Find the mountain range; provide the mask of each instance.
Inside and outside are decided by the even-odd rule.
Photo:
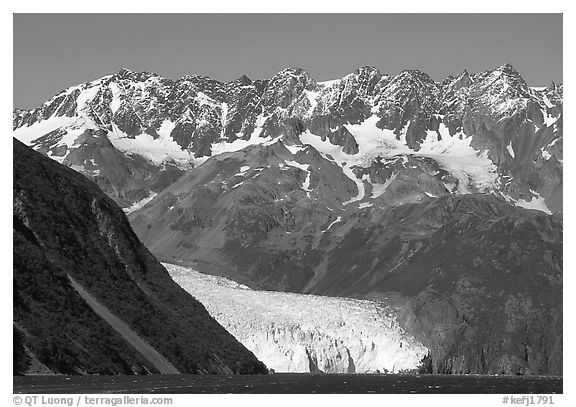
[[[221,153],[237,151],[249,145],[261,145],[279,141],[293,149],[309,144],[339,167],[349,185],[346,198],[362,203],[361,189],[369,193],[374,184],[384,184],[390,175],[377,167],[377,158],[407,157],[415,175],[432,177],[430,189],[441,189],[447,192],[496,191],[509,200],[526,204],[540,202],[553,211],[561,211],[562,183],[562,85],[553,84],[543,89],[530,88],[514,68],[507,64],[492,70],[476,74],[465,72],[437,83],[421,71],[407,70],[395,76],[380,73],[376,68],[364,67],[338,80],[317,83],[302,69],[292,68],[281,71],[271,79],[253,81],[245,76],[226,84],[203,76],[186,76],[178,80],[166,79],[149,72],[137,73],[126,70],[64,90],[37,108],[30,110],[15,109],[13,117],[14,136],[23,142],[95,180],[100,187],[124,207],[161,191],[186,171]]]
[[[380,300],[396,303],[400,325],[431,351],[432,371],[442,373],[560,374],[562,370],[562,243],[563,87],[554,83],[545,88],[531,88],[513,67],[508,64],[476,74],[465,72],[438,82],[416,69],[389,75],[367,66],[336,80],[317,82],[300,68],[287,68],[269,79],[254,81],[244,76],[226,84],[201,75],[172,80],[151,73],[126,70],[67,89],[33,110],[15,109],[13,117],[14,138],[91,179],[124,209],[137,236],[159,260],[230,278],[253,289]]]

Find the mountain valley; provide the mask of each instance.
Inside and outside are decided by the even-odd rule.
[[[370,337],[345,336],[350,345],[333,346],[327,333],[339,311],[325,311],[333,316],[307,332],[293,328],[313,320],[305,298],[332,298],[342,312],[359,303],[393,309],[395,329],[412,339],[406,352],[413,351],[405,368],[416,368],[426,354],[432,373],[533,374],[562,375],[563,153],[563,85],[531,88],[509,63],[481,73],[460,73],[438,82],[416,69],[390,75],[365,66],[337,80],[317,82],[301,68],[288,68],[266,80],[252,80],[244,76],[226,84],[198,74],[173,80],[151,73],[125,70],[64,90],[36,109],[13,111],[14,138],[91,180],[126,212],[135,234],[181,285],[209,309],[227,315],[224,319],[211,315],[258,357],[266,355],[283,371],[352,371],[346,354],[354,361],[354,371],[399,370],[391,356],[381,351],[369,361],[358,349],[371,341],[382,349],[377,328],[364,330]],[[268,324],[287,319],[288,311],[267,315],[257,302],[275,307],[292,294],[300,320],[280,325],[282,339],[272,341]],[[234,306],[222,309],[210,275],[222,283],[243,285],[244,289],[228,287],[250,312],[233,315]],[[313,351],[300,340],[319,334],[326,343]],[[260,323],[238,323],[251,312],[262,316]],[[287,361],[280,356],[283,348],[299,354]],[[367,314],[357,321],[369,328],[372,314]]]

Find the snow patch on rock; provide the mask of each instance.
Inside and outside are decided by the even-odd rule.
[[[256,126],[249,139],[247,140],[241,139],[237,139],[232,142],[223,141],[212,144],[211,150],[212,156],[224,153],[240,151],[241,150],[252,145],[261,145],[266,146],[271,145],[278,141],[282,136],[279,136],[275,138],[269,137],[260,137],[260,133],[262,132],[264,123],[267,118],[260,116],[256,122]],[[202,162],[206,161],[210,157],[204,157]]]
[[[132,205],[130,207],[124,208],[123,207],[123,211],[127,214],[129,214],[135,211],[140,209],[153,199],[157,194],[158,193],[152,192],[149,196],[141,200],[136,202]]]
[[[530,191],[534,196],[529,201],[524,199],[515,199],[507,195],[502,194],[505,199],[509,202],[511,202],[515,205],[527,209],[537,210],[548,214],[552,214],[552,213],[545,203],[545,198],[541,196],[538,192],[531,190]]]
[[[512,146],[512,145],[511,141],[507,146],[508,147],[506,147],[510,155],[513,159],[515,158],[515,154],[514,150]]]
[[[189,167],[196,161],[193,154],[186,150],[183,150],[169,135],[174,126],[170,121],[165,120],[162,124],[158,132],[160,137],[156,138],[146,133],[142,133],[134,137],[130,137],[120,130],[116,124],[112,124],[113,131],[108,132],[108,137],[111,143],[120,151],[130,154],[135,154],[144,157],[157,165],[167,162],[173,162],[183,168]]]
[[[372,198],[377,198],[382,195],[384,194],[387,189],[396,178],[398,174],[397,172],[393,174],[385,181],[385,183],[384,184],[376,183],[371,183],[372,185]]]
[[[338,216],[333,222],[329,224],[329,226],[322,232],[325,232],[329,230],[334,224],[338,223],[342,220],[341,216]]]
[[[307,174],[306,178],[302,186],[302,189],[307,192],[311,192],[310,185],[311,172],[309,169],[310,165],[308,164],[301,164],[295,161],[285,161],[287,165],[297,168],[306,172]]]

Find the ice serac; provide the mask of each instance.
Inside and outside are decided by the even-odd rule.
[[[76,172],[51,160],[14,140],[13,219],[13,276],[14,374],[26,374],[37,371],[65,374],[229,373],[266,373],[266,367],[209,315],[202,305],[174,283],[164,268],[138,240],[121,209],[92,182]]]
[[[202,274],[192,269],[165,263],[164,265],[174,280],[187,291],[204,304],[210,314],[270,368],[278,372],[372,373],[377,371],[392,373],[425,370],[429,351],[401,328],[396,320],[397,307],[392,306],[383,301],[374,301],[267,291],[256,291],[225,278]]]

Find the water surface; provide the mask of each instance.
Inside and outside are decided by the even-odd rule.
[[[520,393],[524,394],[531,393],[543,394],[550,393],[562,393],[563,377],[495,376],[467,375],[424,375],[324,374],[276,374],[274,375],[159,375],[137,376],[40,376],[14,377],[14,393],[157,393],[180,394],[215,393],[373,393],[389,394],[400,393],[496,393],[503,394]]]

